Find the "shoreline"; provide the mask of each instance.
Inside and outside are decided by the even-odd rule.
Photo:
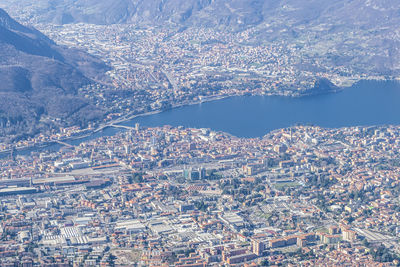
[[[235,95],[220,95],[216,96],[208,97],[204,99],[176,104],[167,109],[160,109],[137,114],[123,116],[89,131],[85,131],[84,135],[79,135],[65,138],[58,140],[51,140],[31,146],[14,148],[16,152],[21,153],[28,152],[35,149],[44,150],[47,148],[57,144],[62,145],[60,142],[67,142],[76,140],[80,140],[91,136],[102,131],[108,128],[117,128],[121,129],[123,127],[119,127],[116,125],[125,126],[120,124],[132,120],[136,118],[148,116],[158,114],[167,111],[187,106],[198,105],[204,103],[226,99],[234,97],[253,96],[277,96],[293,98],[308,97],[316,95],[327,94],[333,94],[341,92],[351,87],[341,87],[334,90],[328,90],[325,92],[311,92],[307,94],[292,95],[276,94],[253,94],[245,95],[247,94]],[[356,81],[353,86],[359,83],[364,81],[371,82],[392,82],[399,83],[399,80],[394,79],[384,80],[366,79]],[[11,149],[0,151],[0,157],[3,157],[10,153],[11,153]]]
[[[58,140],[52,141],[47,141],[41,144],[36,144],[32,146],[15,148],[15,152],[28,152],[35,149],[45,149],[52,146],[57,144],[62,145],[60,142],[65,142],[78,140],[86,138],[91,136],[104,130],[108,128],[121,128],[114,125],[120,125],[125,122],[141,117],[149,116],[161,113],[170,110],[178,108],[187,106],[196,105],[203,103],[221,100],[236,96],[216,96],[200,101],[191,102],[189,103],[177,104],[166,110],[156,110],[138,114],[132,115],[128,115],[128,117],[115,119],[117,120],[106,125],[102,126],[88,132],[81,136],[75,136]],[[0,151],[0,158],[4,158],[6,156],[11,153],[11,149]]]
[[[106,125],[98,127],[97,129],[93,130],[93,133],[96,133],[110,127],[115,127],[115,125],[120,125],[125,122],[128,121],[132,120],[136,118],[148,116],[162,113],[171,110],[187,106],[198,105],[204,103],[221,100],[237,96],[218,96],[209,98],[203,100],[186,103],[176,104],[169,108],[163,110],[161,109],[147,112],[133,115],[128,115],[128,117],[116,119],[114,122],[107,123]]]

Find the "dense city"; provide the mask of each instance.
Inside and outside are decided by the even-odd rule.
[[[393,121],[381,118],[398,113],[388,101],[383,104],[370,95],[371,102],[354,97],[365,105],[359,109],[351,100],[332,106],[323,98],[312,112],[327,120],[349,115],[345,107],[350,102],[351,112],[358,113],[381,108],[385,112],[376,112],[379,123],[367,123],[354,119],[341,125],[382,125],[335,128],[325,128],[303,123],[288,123],[260,137],[245,138],[201,126],[169,126],[163,121],[151,127],[137,123],[134,119],[189,105],[211,101],[238,96],[265,96],[283,99],[306,99],[350,89],[366,80],[386,82],[369,85],[383,91],[388,83],[395,86],[400,79],[400,55],[399,4],[394,1],[320,1],[322,9],[313,1],[225,1],[170,1],[166,0],[116,1],[110,4],[110,0],[26,1],[3,0],[0,6],[21,22],[14,21],[0,8],[0,45],[3,59],[0,65],[2,105],[0,127],[8,130],[0,134],[0,267],[173,266],[181,267],[256,266],[400,266],[400,127]],[[283,119],[283,113],[294,114],[305,106],[294,105],[281,112],[260,112],[256,114]],[[260,125],[264,123],[250,113],[245,119]],[[228,115],[237,128],[245,127],[227,110]],[[147,17],[159,23],[136,23]],[[25,118],[32,118],[27,131],[23,128]],[[216,26],[202,21],[215,16]],[[382,92],[396,100],[399,93]],[[321,111],[325,108],[331,111],[327,119]]]
[[[299,126],[273,131],[262,138],[246,139],[211,130],[168,126],[152,128],[143,127],[138,124],[121,133],[84,142],[76,146],[65,146],[57,152],[25,155],[12,154],[0,161],[0,204],[1,232],[0,261],[2,266],[66,266],[309,266],[355,266],[395,266],[399,264],[400,213],[399,196],[400,180],[399,127],[359,127],[335,129]]]

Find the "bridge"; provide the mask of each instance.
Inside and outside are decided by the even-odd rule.
[[[75,147],[73,145],[60,141],[54,141],[57,143],[64,146],[69,147]]]
[[[127,126],[115,124],[116,123],[118,123],[118,121],[114,121],[114,123],[110,124],[103,125],[98,128],[95,131],[94,129],[94,133],[100,132],[101,131],[105,129],[106,128],[111,127],[125,129],[129,130],[133,130],[136,128]],[[122,119],[121,122],[123,121]]]
[[[113,124],[109,125],[109,127],[120,128],[130,130],[135,130],[135,128],[133,127],[121,125],[116,124]]]

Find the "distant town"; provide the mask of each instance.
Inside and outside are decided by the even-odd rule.
[[[386,76],[369,69],[366,64],[338,65],[323,53],[314,55],[315,47],[309,40],[298,40],[295,44],[282,41],[260,43],[254,40],[256,33],[254,28],[239,33],[220,31],[206,28],[182,30],[152,27],[138,28],[132,25],[109,25],[105,26],[79,23],[62,25],[40,24],[34,25],[59,44],[84,50],[99,57],[111,66],[112,70],[107,73],[108,81],[93,82],[79,89],[79,95],[106,112],[106,116],[101,121],[94,121],[83,127],[64,125],[60,118],[43,115],[41,122],[59,126],[49,132],[9,142],[5,141],[0,144],[0,151],[7,152],[13,149],[26,149],[45,146],[49,144],[87,135],[136,116],[161,111],[180,106],[210,101],[232,96],[253,95],[281,95],[294,97],[312,94],[335,92],[364,79],[381,80],[395,79],[395,77]],[[357,50],[351,50],[355,53],[347,56],[358,58]],[[326,81],[320,85],[319,80]]]
[[[0,161],[0,174],[3,178],[0,182],[0,262],[2,266],[15,266],[21,262],[24,266],[228,266],[349,266],[356,262],[361,266],[394,266],[399,264],[400,172],[400,127],[360,127],[333,129],[300,126],[274,131],[261,138],[244,139],[208,129],[197,129],[167,126],[152,128],[142,127],[138,124],[125,132],[84,142],[77,146],[65,146],[59,152],[47,153],[36,152],[25,156],[12,154]]]

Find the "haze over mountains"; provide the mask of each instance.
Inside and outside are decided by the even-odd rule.
[[[78,89],[87,84],[95,77],[96,73],[103,73],[108,69],[100,60],[77,50],[73,50],[58,46],[52,41],[35,29],[26,27],[13,20],[4,10],[0,9],[0,132],[1,136],[7,135],[11,137],[22,133],[29,134],[36,133],[39,129],[48,130],[56,119],[62,119],[65,126],[73,123],[84,124],[96,117],[101,116],[101,112],[77,95]]]
[[[310,0],[306,1],[292,0],[277,1],[273,0],[168,0],[63,0],[56,1],[48,0],[27,0],[23,1],[11,0],[3,0],[0,6],[7,7],[11,6],[15,9],[25,10],[26,18],[31,18],[40,23],[55,23],[59,24],[83,22],[97,24],[132,23],[143,25],[164,25],[168,23],[187,26],[198,26],[221,27],[227,26],[236,29],[252,26],[270,24],[293,24],[316,25],[327,23],[332,23],[337,25],[360,26],[377,26],[377,24],[384,24],[388,25],[394,22],[399,23],[399,11],[400,3],[395,0],[339,0],[335,1],[325,0]]]
[[[126,23],[144,27],[153,26],[187,28],[209,27],[225,31],[238,31],[252,29],[251,38],[254,44],[266,42],[294,42],[301,40],[309,46],[317,55],[322,48],[323,53],[333,53],[333,64],[341,64],[345,62],[384,74],[397,73],[400,68],[400,32],[400,2],[396,0],[284,0],[167,0],[62,0],[55,1],[49,0],[2,0],[0,6],[5,8],[23,20],[40,24],[53,23],[58,24],[81,23],[79,22],[104,25]],[[347,54],[353,54],[357,50],[362,52],[354,58],[348,58]],[[370,56],[371,50],[376,51],[376,56]],[[359,57],[365,54],[365,58]]]

